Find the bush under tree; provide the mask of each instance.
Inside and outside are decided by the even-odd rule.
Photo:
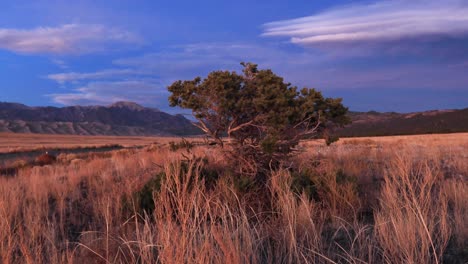
[[[300,140],[322,136],[327,139],[335,139],[330,132],[332,127],[350,122],[347,116],[348,109],[342,105],[342,98],[325,98],[318,90],[306,88],[299,89],[284,80],[270,70],[259,70],[256,64],[248,63],[240,63],[244,66],[242,74],[232,71],[213,71],[204,79],[198,77],[192,80],[176,81],[167,88],[171,94],[169,98],[170,105],[192,110],[194,116],[198,121],[196,125],[219,145],[224,148],[227,142],[229,147],[226,152],[240,173],[247,173],[257,176],[261,175],[272,168],[277,168],[294,152]]]

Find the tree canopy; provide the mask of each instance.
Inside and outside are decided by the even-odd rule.
[[[171,106],[177,106],[192,110],[194,116],[198,121],[197,126],[216,141],[219,145],[224,146],[223,137],[232,144],[232,150],[238,157],[243,158],[248,162],[265,162],[271,165],[271,161],[279,161],[292,152],[301,139],[314,137],[320,135],[325,135],[324,131],[334,125],[341,125],[348,122],[347,113],[348,109],[342,105],[342,98],[325,98],[318,90],[306,88],[300,89],[284,81],[282,77],[275,74],[270,70],[259,70],[256,64],[248,63],[241,63],[244,67],[242,74],[232,71],[213,71],[204,79],[198,77],[192,80],[177,81],[168,87],[170,94],[169,101]]]

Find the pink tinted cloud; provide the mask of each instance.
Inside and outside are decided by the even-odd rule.
[[[111,45],[119,45],[138,44],[142,43],[142,39],[138,36],[132,33],[125,31],[100,25],[66,24],[56,27],[39,27],[32,29],[24,29],[0,28],[0,49],[4,49],[16,52],[29,54],[36,53],[59,54],[76,54],[89,53],[103,50]]]
[[[137,76],[145,74],[141,71],[133,69],[109,69],[93,72],[68,72],[51,74],[47,75],[47,78],[61,84],[78,81],[87,80],[109,79],[120,78],[124,78],[130,76]]]
[[[159,101],[163,98],[165,102],[167,96],[164,90],[160,89],[161,85],[158,81],[146,79],[145,80],[113,81],[92,82],[88,83],[84,86],[75,89],[71,92],[67,93],[53,94],[48,95],[54,102],[65,105],[98,104],[98,105],[109,104],[119,101],[131,101],[146,104],[153,104]]]
[[[355,43],[389,41],[411,38],[442,35],[457,36],[468,34],[468,2],[464,0],[428,0],[424,1],[418,0],[413,1],[401,0],[387,1],[376,2],[372,4],[357,4],[340,7],[310,16],[295,19],[265,23],[263,36],[274,37],[289,37],[292,43],[303,45],[312,45],[342,43]]]

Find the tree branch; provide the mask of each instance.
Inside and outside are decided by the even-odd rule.
[[[224,147],[224,143],[220,137],[219,139],[218,133],[213,131],[210,129],[208,127],[202,120],[198,119],[199,123],[192,122],[193,125],[199,128],[204,132],[214,139],[222,148]]]

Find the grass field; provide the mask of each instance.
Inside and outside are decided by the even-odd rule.
[[[341,138],[335,145],[350,145],[354,144],[359,145],[392,145],[400,143],[405,144],[409,144],[415,146],[419,145],[425,147],[443,146],[444,147],[468,147],[468,133],[453,133],[449,134],[437,134],[415,135],[388,136],[372,137]],[[306,141],[307,144],[317,144],[323,145],[324,140],[315,140],[311,141]]]
[[[3,153],[17,151],[25,151],[39,149],[64,148],[89,147],[97,147],[117,144],[126,147],[148,145],[154,143],[166,143],[170,141],[176,140],[176,138],[164,137],[135,137],[127,136],[129,137],[119,136],[86,136],[64,135],[29,134],[0,133],[0,153]]]
[[[116,144],[126,147],[141,146],[153,144],[166,144],[171,141],[177,141],[181,138],[171,137],[159,137],[105,136],[86,136],[64,135],[28,134],[0,133],[0,153],[5,153],[15,151],[26,151],[40,149],[90,147],[97,147]],[[437,134],[425,135],[403,136],[368,137],[352,138],[343,138],[335,144],[337,145],[346,144],[360,143],[383,144],[387,143],[391,144],[401,141],[410,141],[414,144],[418,143],[424,146],[430,145],[459,146],[467,147],[468,141],[468,133],[457,133],[453,134]],[[323,141],[318,140],[309,141],[305,144],[312,145],[323,145]]]
[[[247,176],[233,174],[220,150],[209,146],[197,146],[191,149],[172,150],[167,145],[150,143],[175,140],[164,138],[71,137],[63,136],[9,135],[0,139],[3,148],[36,148],[45,143],[56,146],[78,146],[98,144],[148,145],[140,149],[123,149],[99,155],[63,155],[57,163],[40,167],[24,167],[14,176],[0,176],[0,263],[467,263],[468,257],[468,133],[456,134],[343,139],[328,147],[321,141],[308,141],[301,144],[302,153],[292,159],[289,168],[270,172],[266,187],[255,186]]]

